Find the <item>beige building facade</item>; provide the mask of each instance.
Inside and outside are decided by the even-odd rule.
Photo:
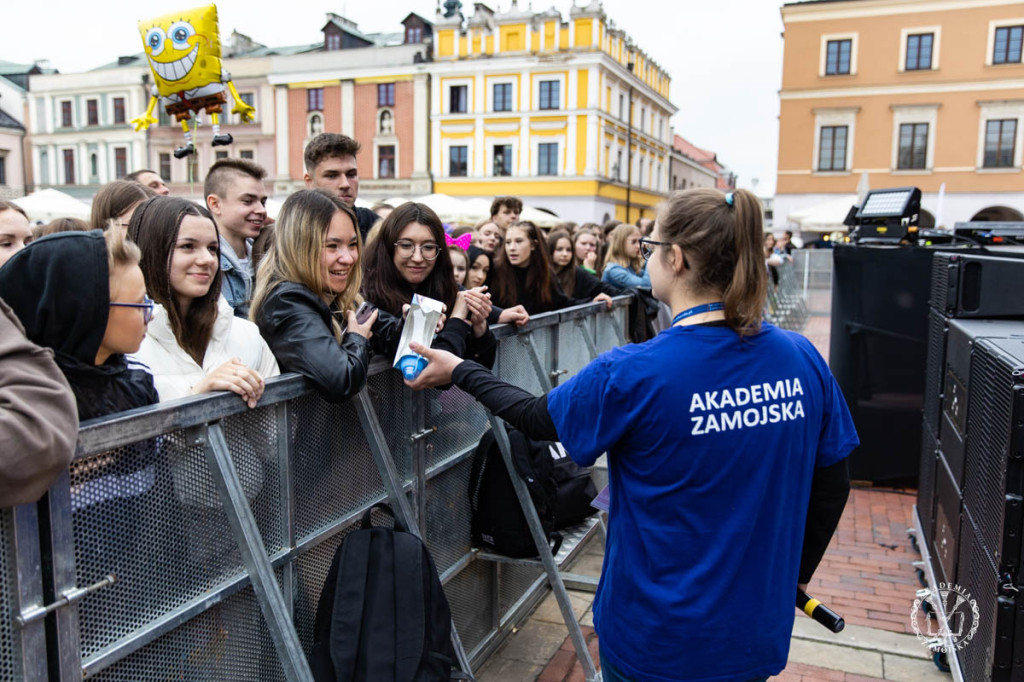
[[[951,228],[955,222],[971,220],[1023,220],[1024,213],[1024,65],[1021,58],[1024,6],[1019,0],[815,0],[783,5],[784,57],[780,109],[778,177],[775,201],[776,226],[787,225],[787,214],[857,192],[866,179],[870,189],[904,186],[918,186],[922,192],[922,225],[937,224]]]

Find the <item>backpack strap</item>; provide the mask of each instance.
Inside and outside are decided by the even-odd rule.
[[[361,520],[361,528],[365,530],[374,527],[372,523],[371,516],[374,509],[378,509],[388,514],[392,518],[394,530],[398,532],[409,532],[404,523],[396,516],[392,508],[388,503],[382,502],[378,502],[367,509],[364,513]]]
[[[414,679],[423,657],[427,626],[426,599],[424,576],[427,569],[423,562],[425,549],[421,540],[410,533],[391,533],[395,558],[394,565],[395,630],[394,634],[395,650],[394,681],[399,682],[410,682]]]
[[[353,679],[356,668],[365,598],[364,588],[367,578],[367,562],[357,560],[368,555],[371,533],[355,532],[346,537],[341,547],[341,555],[339,563],[329,640],[329,652],[334,668],[337,681],[347,681]],[[357,559],[346,561],[350,557]]]

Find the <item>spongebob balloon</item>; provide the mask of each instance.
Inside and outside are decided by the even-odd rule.
[[[220,133],[220,115],[227,101],[225,89],[229,89],[236,105],[230,110],[246,122],[253,120],[254,108],[241,99],[228,73],[222,70],[217,13],[215,4],[195,9],[169,14],[150,20],[138,22],[155,82],[148,108],[144,115],[130,121],[138,132],[158,122],[153,113],[158,101],[181,124],[185,139],[185,145],[174,150],[175,158],[183,158],[193,153],[195,149],[188,123],[193,111],[210,113],[213,131],[212,146],[230,145],[234,140],[230,134]]]

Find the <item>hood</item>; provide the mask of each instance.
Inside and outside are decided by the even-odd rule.
[[[36,344],[53,349],[57,354],[92,366],[106,330],[109,308],[109,282],[107,249],[103,233],[99,229],[88,232],[70,232],[53,234],[32,242],[0,268],[0,295],[11,307],[25,328],[27,337]]]

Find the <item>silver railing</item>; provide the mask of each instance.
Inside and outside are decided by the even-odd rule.
[[[795,331],[802,331],[806,325],[809,314],[805,293],[801,288],[794,265],[788,261],[780,265],[771,267],[768,279],[765,319],[780,327]],[[793,257],[798,258],[799,254],[795,252]]]
[[[488,425],[486,411],[460,390],[411,392],[383,361],[373,365],[366,390],[343,404],[327,404],[297,374],[271,379],[259,406],[251,411],[231,393],[170,402],[82,424],[75,459],[41,504],[0,510],[0,680],[309,680],[305,659],[310,650],[320,591],[335,550],[366,508],[392,493],[411,514],[436,562],[469,663],[477,667],[545,593],[546,579],[541,568],[483,561],[471,544],[468,481],[473,451]],[[597,353],[625,343],[628,298],[621,297],[610,310],[599,303],[536,316],[523,328],[498,327],[497,375],[536,393],[576,373]]]

